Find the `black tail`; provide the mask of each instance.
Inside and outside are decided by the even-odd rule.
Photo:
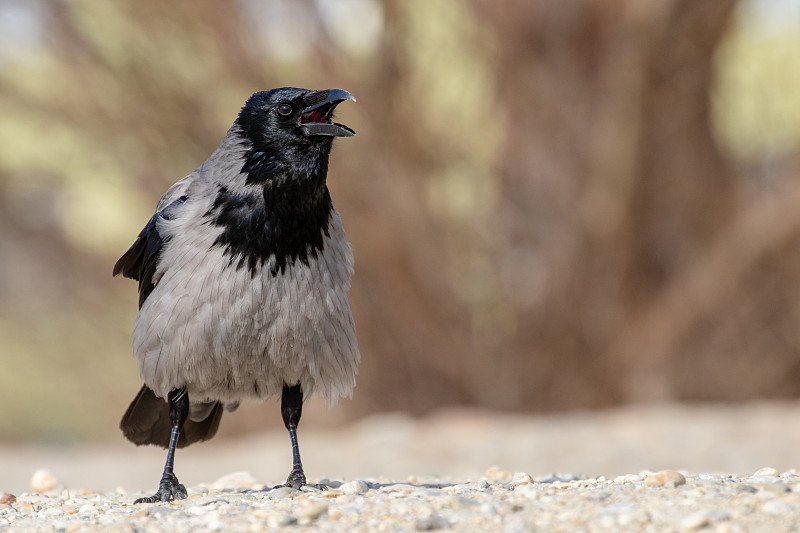
[[[172,423],[170,422],[168,403],[154,394],[147,386],[143,386],[126,411],[120,423],[120,428],[127,439],[137,445],[153,444],[164,448],[168,448]],[[211,408],[207,409],[208,413],[202,420],[197,421],[187,418],[181,431],[177,446],[184,447],[195,442],[205,441],[213,437],[217,432],[223,411],[221,403],[215,402]]]

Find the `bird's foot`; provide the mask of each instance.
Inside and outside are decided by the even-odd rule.
[[[134,504],[145,503],[166,502],[172,500],[179,500],[187,498],[187,492],[185,486],[179,482],[174,473],[165,473],[162,477],[158,490],[153,496],[140,498],[134,501]]]
[[[288,477],[285,486],[296,489],[299,489],[303,486],[307,484],[305,475],[302,468],[294,467]]]
[[[285,487],[291,488],[299,491],[302,487],[312,487],[323,492],[329,488],[325,485],[317,484],[309,484],[306,482],[306,478],[302,468],[295,467],[289,475],[285,484],[274,486],[273,489]]]

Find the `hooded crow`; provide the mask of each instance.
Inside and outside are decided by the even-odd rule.
[[[355,97],[343,89],[315,91],[297,88],[281,88],[252,94],[217,149],[198,169],[172,186],[159,201],[156,211],[127,252],[117,262],[112,272],[139,281],[139,311],[133,328],[133,352],[144,384],[119,423],[124,436],[137,445],[154,444],[169,449],[158,492],[135,503],[185,499],[188,493],[173,471],[175,449],[214,437],[224,409],[232,412],[244,398],[264,399],[281,393],[281,414],[292,444],[293,467],[285,485],[296,488],[306,484],[296,434],[304,399],[315,393],[325,398],[330,408],[341,396],[351,396],[360,357],[347,295],[353,270],[353,256],[325,182],[333,138],[355,136],[353,129],[330,120],[337,104]]]

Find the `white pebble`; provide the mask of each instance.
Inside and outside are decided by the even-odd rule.
[[[656,486],[671,487],[673,488],[685,484],[687,479],[681,474],[672,470],[664,470],[647,476],[644,480],[644,484],[648,486]]]
[[[295,490],[288,487],[282,486],[272,490],[268,492],[268,497],[271,499],[282,499],[291,497],[294,491]]]
[[[776,469],[769,467],[765,467],[756,471],[753,475],[754,476],[778,476],[778,472]]]
[[[369,485],[365,481],[361,480],[354,480],[342,484],[338,489],[344,494],[363,494],[369,491]]]
[[[31,478],[30,485],[33,490],[38,493],[42,493],[54,490],[59,484],[59,480],[47,470],[41,469],[35,472]]]
[[[528,474],[523,472],[515,472],[512,477],[511,483],[517,485],[528,484],[533,481],[532,477]]]

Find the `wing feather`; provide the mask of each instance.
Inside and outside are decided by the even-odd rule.
[[[134,243],[116,263],[113,270],[113,276],[121,274],[125,277],[139,281],[139,309],[143,305],[146,299],[155,287],[158,281],[154,277],[162,249],[169,239],[169,235],[162,235],[158,229],[160,219],[169,220],[174,217],[176,209],[188,199],[188,195],[183,195],[176,198],[174,194],[170,194],[179,185],[185,185],[186,178],[173,186],[162,199],[159,203],[159,207],[165,206],[154,214],[140,233]],[[165,199],[169,197],[172,201],[166,204]]]

